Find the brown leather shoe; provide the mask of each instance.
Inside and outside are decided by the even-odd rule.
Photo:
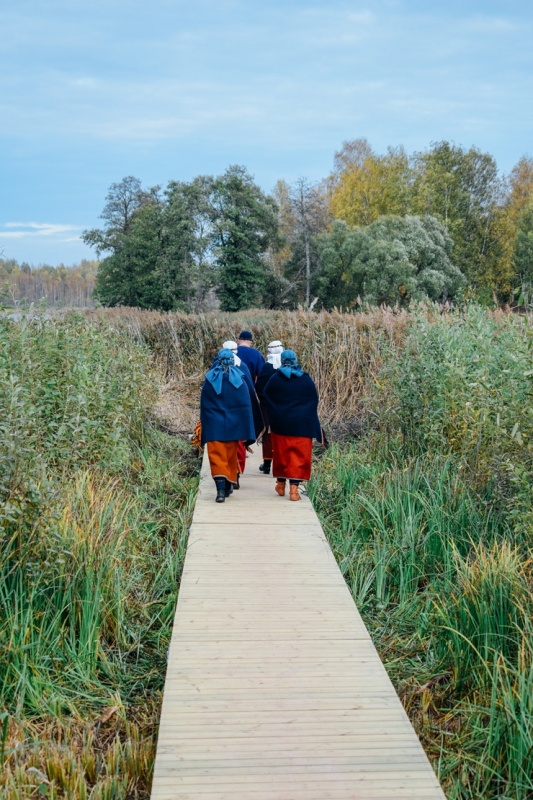
[[[275,490],[277,494],[281,496],[285,496],[286,487],[286,483],[285,482],[277,481],[275,485]]]
[[[290,500],[293,501],[297,501],[301,500],[301,497],[298,490],[298,486],[296,485],[290,485]]]

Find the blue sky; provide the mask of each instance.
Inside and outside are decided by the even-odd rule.
[[[317,181],[331,172],[334,154],[345,140],[366,137],[377,153],[401,144],[410,153],[428,148],[431,142],[446,139],[493,154],[502,173],[508,173],[522,155],[533,155],[533,3],[529,0],[376,0],[344,2],[337,0],[151,0],[6,0],[0,13],[0,255],[31,263],[70,264],[95,255],[78,239],[83,229],[97,226],[109,185],[133,174],[147,187],[206,174],[220,174],[231,164],[244,164],[265,191],[270,191],[279,177],[291,182],[302,176]]]

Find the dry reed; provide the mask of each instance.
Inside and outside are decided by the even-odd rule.
[[[275,311],[253,310],[233,314],[214,312],[198,315],[153,312],[129,308],[114,308],[89,312],[89,317],[127,331],[132,337],[147,344],[151,351],[156,365],[167,381],[162,403],[163,415],[173,416],[179,407],[183,426],[188,430],[196,416],[201,384],[205,373],[223,342],[228,339],[236,339],[241,328],[252,330],[255,346],[265,354],[269,340],[280,339],[286,347],[295,350],[303,367],[315,380],[320,398],[320,415],[324,425],[357,427],[364,399],[374,383],[385,353],[400,347],[410,318],[407,312],[388,308],[377,309],[355,314],[332,312]]]

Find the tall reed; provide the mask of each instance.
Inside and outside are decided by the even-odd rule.
[[[197,464],[187,445],[164,434],[150,424],[148,412],[156,396],[156,379],[147,349],[122,333],[72,317],[63,320],[23,319],[19,324],[0,320],[0,393],[5,411],[0,423],[0,708],[2,712],[2,797],[107,797],[147,796],[171,624],[197,483]]]
[[[489,314],[474,307],[451,316],[412,315],[400,348],[383,349],[380,365],[363,403],[363,413],[375,416],[358,443],[333,447],[316,464],[309,490],[346,578],[385,663],[450,798],[528,798],[533,796],[533,732],[531,620],[533,613],[531,578],[531,533],[533,529],[533,467],[532,336],[531,319]]]

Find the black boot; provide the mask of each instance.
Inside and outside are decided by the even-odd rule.
[[[226,498],[230,496],[232,494],[233,490],[233,486],[231,482],[227,479],[225,479],[225,496]]]
[[[215,478],[215,482],[217,490],[216,499],[216,503],[221,503],[225,502],[226,480],[223,476],[222,478]]]
[[[259,466],[259,470],[263,472],[263,474],[270,474],[272,461],[270,460],[264,460],[264,462]]]

